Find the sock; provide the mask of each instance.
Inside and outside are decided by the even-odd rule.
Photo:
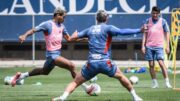
[[[169,78],[165,78],[165,82],[168,83],[169,83]]]
[[[69,97],[69,92],[67,92],[65,91],[61,97],[60,95],[61,99],[65,100],[66,98],[67,100],[68,95]]]
[[[156,79],[152,79],[153,83],[153,84],[158,85],[158,83]]]
[[[27,72],[23,73],[22,72],[19,78],[19,80],[25,79],[25,78],[29,77],[29,73]]]
[[[134,89],[133,88],[130,92],[134,99],[137,95],[136,94],[136,93]]]
[[[81,86],[85,92],[86,90],[87,92],[88,87],[89,86],[85,83],[84,82]]]

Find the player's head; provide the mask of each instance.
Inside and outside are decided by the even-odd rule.
[[[66,15],[66,11],[63,9],[59,7],[57,7],[54,11],[54,16],[53,14],[54,19],[55,19],[60,23],[64,22],[64,20]]]
[[[157,20],[159,18],[160,14],[160,9],[156,6],[155,5],[152,9],[152,10],[151,14],[153,19]]]
[[[107,15],[106,11],[102,10],[99,10],[96,15],[96,19],[98,23],[101,23],[106,22],[108,18],[108,13]]]

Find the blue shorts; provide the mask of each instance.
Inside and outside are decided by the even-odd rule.
[[[44,67],[47,68],[54,68],[55,64],[54,65],[54,60],[61,55],[61,54],[60,50],[55,50],[57,51],[46,51],[46,60],[44,64]]]
[[[88,61],[83,67],[81,71],[82,76],[87,80],[89,80],[95,76],[99,73],[100,73],[110,76],[108,77],[113,77],[115,75],[117,68],[117,67],[113,62],[112,64],[111,60],[91,60],[93,61]]]
[[[164,60],[164,51],[162,47],[146,47],[145,60]]]

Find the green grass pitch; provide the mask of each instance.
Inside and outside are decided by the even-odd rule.
[[[47,76],[36,76],[29,78],[26,79],[24,85],[20,85],[15,87],[11,87],[10,85],[4,85],[4,77],[6,76],[10,76],[14,74],[18,71],[24,72],[27,71],[31,70],[33,68],[25,68],[19,67],[17,68],[0,68],[0,101],[51,101],[52,97],[56,97],[63,93],[64,90],[67,85],[72,79],[69,72],[63,69],[56,68]],[[98,96],[90,96],[88,95],[79,87],[69,96],[68,101],[131,101],[131,97],[127,90],[115,79],[112,79],[104,75],[100,74],[99,73],[97,83],[100,84],[102,91],[101,89],[101,94]],[[138,84],[134,85],[134,87],[139,96],[143,98],[144,101],[180,101],[180,91],[165,88],[164,81],[162,76],[161,73],[157,73],[158,80],[160,88],[156,89],[151,89],[151,82],[149,72],[141,74],[124,74],[128,77],[132,76],[130,75],[135,75],[139,77],[139,81]],[[180,89],[180,73],[176,78],[176,83],[179,87]],[[172,84],[173,78],[173,74],[169,74],[171,82]],[[38,82],[42,82],[42,85],[34,85]]]

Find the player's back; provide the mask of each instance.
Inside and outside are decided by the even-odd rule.
[[[89,59],[109,59],[111,56],[111,49],[110,49],[112,37],[109,33],[108,35],[109,25],[107,25],[103,23],[102,24],[91,26],[93,27],[90,27],[87,36],[88,34],[89,46]]]

